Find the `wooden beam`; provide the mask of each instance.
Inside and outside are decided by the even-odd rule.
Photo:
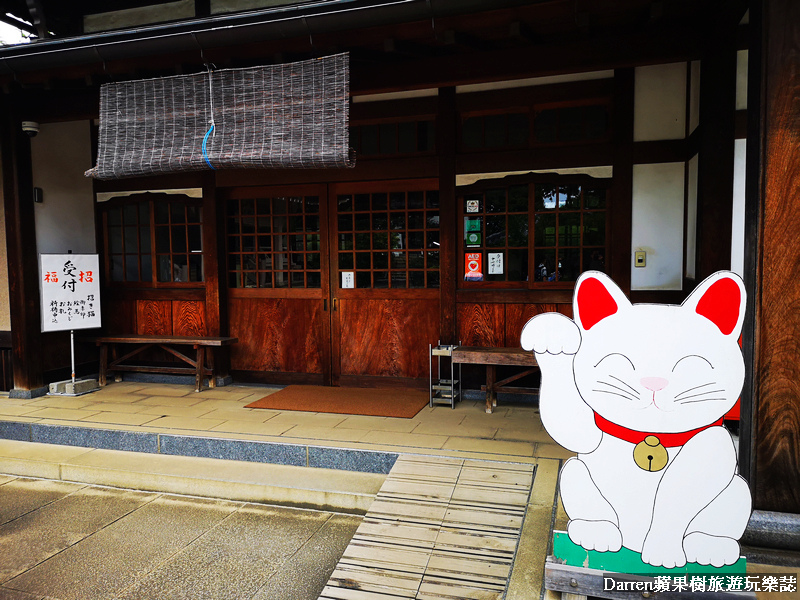
[[[38,279],[39,268],[36,248],[30,139],[22,132],[20,119],[17,112],[6,97],[1,97],[0,105],[0,148],[2,167],[8,271],[9,303],[11,322],[14,388],[11,392],[12,397],[30,397],[42,395],[48,391],[43,382],[42,350],[40,327],[40,299]]]
[[[456,300],[457,277],[459,273],[460,258],[457,254],[458,243],[456,235],[457,230],[456,223],[457,214],[455,181],[456,177],[456,160],[457,118],[454,87],[441,88],[438,95],[439,105],[436,128],[437,132],[437,150],[439,161],[440,236],[440,341],[445,344],[457,343]]]
[[[631,265],[633,166],[634,69],[620,69],[615,71],[614,81],[616,86],[613,117],[614,127],[614,143],[612,152],[613,168],[613,187],[611,193],[611,225],[609,229],[612,237],[610,241],[611,255],[606,266],[608,273],[625,293],[631,294]]]
[[[800,254],[800,154],[797,150],[797,133],[800,129],[800,24],[800,4],[794,0],[762,0],[751,3],[752,28],[760,31],[761,52],[755,52],[753,68],[760,68],[760,92],[755,99],[760,130],[756,139],[748,138],[748,158],[755,153],[760,160],[749,163],[747,182],[758,182],[747,192],[756,193],[759,207],[755,214],[748,210],[748,245],[756,233],[755,280],[749,290],[755,296],[749,304],[756,309],[753,353],[754,421],[754,471],[751,475],[751,488],[754,492],[754,509],[800,513],[800,409],[800,365],[797,354],[797,341],[800,337],[800,288],[798,281]]]

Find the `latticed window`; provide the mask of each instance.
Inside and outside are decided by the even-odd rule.
[[[229,285],[233,288],[321,288],[321,268],[320,199],[318,195],[301,195],[291,196],[277,195],[252,198],[237,198],[228,200],[227,232]]]
[[[527,183],[475,189],[467,187],[461,197],[464,285],[485,285],[494,283],[498,287],[542,287],[575,281],[581,272],[588,270],[605,270],[608,251],[608,223],[607,188],[602,184],[562,183]]]
[[[437,190],[401,191],[337,194],[337,231],[338,267],[341,287],[370,288],[439,288],[439,195]],[[354,275],[353,284],[348,283]]]
[[[199,201],[159,197],[155,198],[148,195],[146,199],[134,198],[112,201],[102,208],[103,215],[107,277],[110,282],[144,286],[161,284],[170,285],[199,283],[203,281],[202,213]]]

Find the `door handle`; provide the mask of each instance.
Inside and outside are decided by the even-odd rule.
[[[323,311],[327,311],[327,299],[323,299]]]
[[[332,305],[333,311],[337,311],[337,298],[334,298],[332,301]]]

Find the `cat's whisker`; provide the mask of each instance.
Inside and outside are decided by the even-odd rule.
[[[717,390],[711,390],[704,392],[687,396],[680,397],[676,396],[675,399],[676,402],[680,403],[691,398],[696,398],[704,396],[710,394],[720,393],[724,393],[726,391],[723,389],[719,389]]]
[[[609,377],[621,383],[630,389],[631,389],[634,394],[638,396],[639,394],[639,390],[638,390],[623,380],[619,378],[612,375],[609,375]]]
[[[624,399],[630,401],[635,401],[639,398],[633,398],[627,395],[621,393],[608,390],[593,389],[592,392],[604,393],[616,396]]]
[[[715,384],[717,382],[710,382],[708,383],[693,387],[676,394],[675,398],[677,399],[682,396],[683,396],[689,392],[697,390],[704,387],[710,386]]]
[[[626,390],[610,383],[605,381],[598,381],[597,383],[599,384],[606,385],[622,393],[623,395],[630,396],[634,399],[637,397],[632,394]]]
[[[702,398],[695,400],[686,400],[675,403],[681,404],[692,403],[712,401],[724,401],[729,399],[723,397],[721,398]]]

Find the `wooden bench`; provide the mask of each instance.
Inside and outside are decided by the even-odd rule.
[[[93,338],[93,340],[100,349],[100,365],[99,382],[100,386],[106,385],[108,372],[145,372],[169,374],[195,374],[196,391],[201,392],[204,377],[208,376],[210,388],[216,386],[216,375],[214,353],[216,348],[231,345],[238,342],[238,338],[228,337],[137,335],[116,335]],[[191,366],[164,366],[137,364],[128,362],[131,358],[153,347],[159,347]],[[115,344],[136,345],[135,349],[108,363],[108,349]],[[195,359],[191,358],[170,346],[191,346],[195,351]]]
[[[500,348],[459,346],[452,351],[452,360],[454,364],[486,364],[486,412],[491,414],[496,403],[498,390],[509,393],[530,393],[537,390],[530,388],[507,387],[507,385],[525,376],[538,371],[538,366],[534,354],[519,348]],[[496,369],[497,365],[506,366],[530,367],[520,373],[496,382]]]

